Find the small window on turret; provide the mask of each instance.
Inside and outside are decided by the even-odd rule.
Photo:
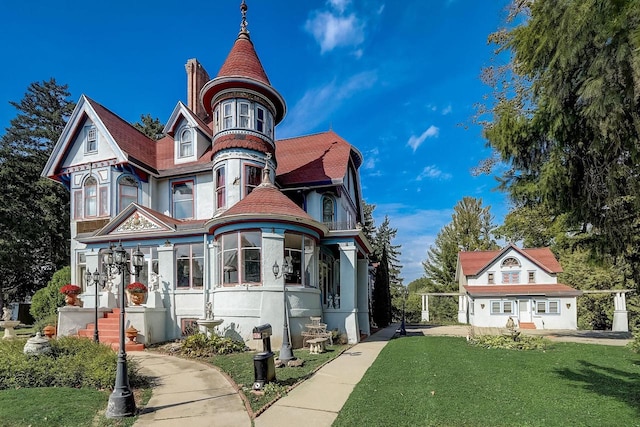
[[[222,129],[228,129],[233,127],[234,116],[233,115],[233,101],[228,101],[222,104],[223,114],[222,125]]]
[[[264,133],[265,117],[265,111],[262,107],[257,107],[256,110],[256,130]]]

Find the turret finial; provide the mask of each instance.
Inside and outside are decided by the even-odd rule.
[[[241,26],[239,35],[244,35],[248,36],[249,34],[247,27],[248,24],[246,19],[246,15],[248,8],[248,7],[245,2],[245,0],[242,0],[242,2],[240,8],[242,16]]]
[[[270,153],[266,153],[265,164],[265,166],[263,170],[262,182],[261,183],[265,185],[270,185],[272,184],[271,180],[269,164],[269,160],[272,158],[272,154],[269,152]]]

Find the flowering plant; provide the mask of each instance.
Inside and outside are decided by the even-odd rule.
[[[143,293],[147,292],[147,288],[143,283],[139,282],[135,282],[128,285],[127,286],[127,290],[132,293]]]
[[[79,286],[71,284],[66,284],[60,288],[60,292],[66,295],[77,295],[81,292],[81,288]]]

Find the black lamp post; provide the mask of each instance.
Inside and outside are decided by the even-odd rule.
[[[109,398],[106,414],[107,418],[114,418],[134,416],[136,411],[135,399],[130,388],[127,369],[125,343],[125,284],[124,280],[125,272],[133,274],[137,277],[144,263],[144,255],[138,247],[131,257],[131,264],[133,267],[133,271],[130,270],[128,254],[120,243],[114,251],[110,248],[105,251],[105,260],[109,268],[113,268],[117,270],[121,277],[120,302],[120,313],[119,348],[116,374],[115,387]]]
[[[282,344],[279,355],[279,359],[284,362],[295,359],[292,351],[292,347],[290,343],[288,322],[286,290],[286,280],[283,280],[283,308],[284,312],[283,335]],[[276,261],[272,268],[276,280],[279,276],[280,268]],[[283,264],[283,271],[288,274],[292,267],[291,267],[285,257]]]
[[[403,295],[402,316],[400,331],[400,335],[402,336],[406,336],[405,317],[405,306],[406,302],[407,290],[404,286],[402,291]]]
[[[93,283],[95,287],[95,296],[94,317],[95,321],[94,326],[94,342],[99,342],[98,319],[98,305],[99,301],[98,292],[98,286],[99,284],[103,290],[104,288],[106,279],[105,275],[100,274],[96,268],[95,272],[93,274],[87,269],[85,276],[86,281],[87,285]]]

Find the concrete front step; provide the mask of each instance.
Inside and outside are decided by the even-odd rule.
[[[519,324],[519,328],[522,329],[533,329],[533,330],[537,329],[534,323],[530,322],[520,322]]]

